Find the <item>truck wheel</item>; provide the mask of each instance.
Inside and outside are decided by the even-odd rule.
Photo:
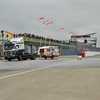
[[[20,53],[18,56],[18,60],[22,60],[22,55]]]
[[[47,59],[46,55],[44,58]]]
[[[8,61],[11,61],[11,59],[8,59]]]
[[[33,55],[33,60],[35,60],[36,59],[36,55]]]
[[[29,59],[34,60],[36,59],[36,55],[33,55],[33,57]]]

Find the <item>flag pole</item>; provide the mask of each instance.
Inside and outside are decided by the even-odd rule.
[[[41,35],[40,44],[40,48],[42,46],[41,43],[42,45],[42,40],[43,30],[43,26],[42,24],[41,32],[42,34]],[[44,19],[43,20],[44,22]]]
[[[50,36],[51,38],[52,29],[52,25],[51,23],[51,29]],[[49,40],[49,47],[50,45],[50,38]]]
[[[50,39],[51,35],[49,37],[49,47],[50,45]],[[51,34],[51,32],[49,33]]]
[[[43,24],[44,34],[45,32],[45,27]],[[46,37],[45,40],[45,44],[44,44],[46,47]],[[44,22],[42,23],[44,24]]]
[[[51,35],[52,33],[52,23],[51,25]],[[51,38],[52,38],[52,37],[51,36]]]
[[[42,23],[44,24],[50,20],[47,20]],[[46,37],[45,39],[45,47],[46,45]],[[44,28],[44,27],[43,26],[43,28]],[[44,30],[44,32],[45,32],[45,31]]]
[[[43,28],[43,24],[42,26],[41,31],[42,35],[41,33],[40,44],[40,48],[42,46],[41,43],[42,45],[42,40]],[[38,19],[43,19],[43,23],[44,21],[44,17],[42,17]]]
[[[50,22],[45,25],[52,24],[53,22]],[[49,38],[49,46],[50,46],[50,38]],[[51,35],[51,32],[50,32],[50,35]],[[50,36],[49,36],[50,37]]]
[[[41,17],[36,20],[44,20],[44,17]],[[41,34],[40,42],[40,46],[41,48],[41,44],[42,36]],[[42,34],[43,30],[41,27],[41,32]]]
[[[63,43],[62,39],[63,40],[61,35],[61,50],[62,48],[62,41]],[[59,30],[64,30],[64,28],[60,28]],[[65,31],[62,31],[62,35],[63,33]]]
[[[45,40],[45,44],[44,44],[46,47],[46,37]],[[45,30],[45,26],[43,26],[44,31]],[[45,34],[45,31],[44,32]]]
[[[61,37],[61,50],[62,48],[62,35]],[[63,30],[62,33],[63,35]]]

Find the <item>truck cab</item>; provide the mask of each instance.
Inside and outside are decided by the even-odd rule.
[[[11,42],[6,42],[4,46],[4,50],[5,50],[4,54],[4,58],[7,59],[9,60],[7,61],[12,61],[10,60],[14,59],[23,60],[21,59],[26,60],[27,58],[31,58],[29,59],[33,60],[31,59],[35,60],[36,58],[36,56],[32,54],[28,53],[25,53],[24,44],[23,38],[14,38],[9,41]]]

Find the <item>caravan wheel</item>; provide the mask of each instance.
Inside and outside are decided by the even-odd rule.
[[[53,59],[55,57],[52,55],[51,59]]]
[[[46,55],[44,58],[47,59]]]

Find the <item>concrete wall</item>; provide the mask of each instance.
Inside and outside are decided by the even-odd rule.
[[[91,56],[93,56],[100,55],[100,52],[98,52],[86,51],[85,54],[86,57]]]

